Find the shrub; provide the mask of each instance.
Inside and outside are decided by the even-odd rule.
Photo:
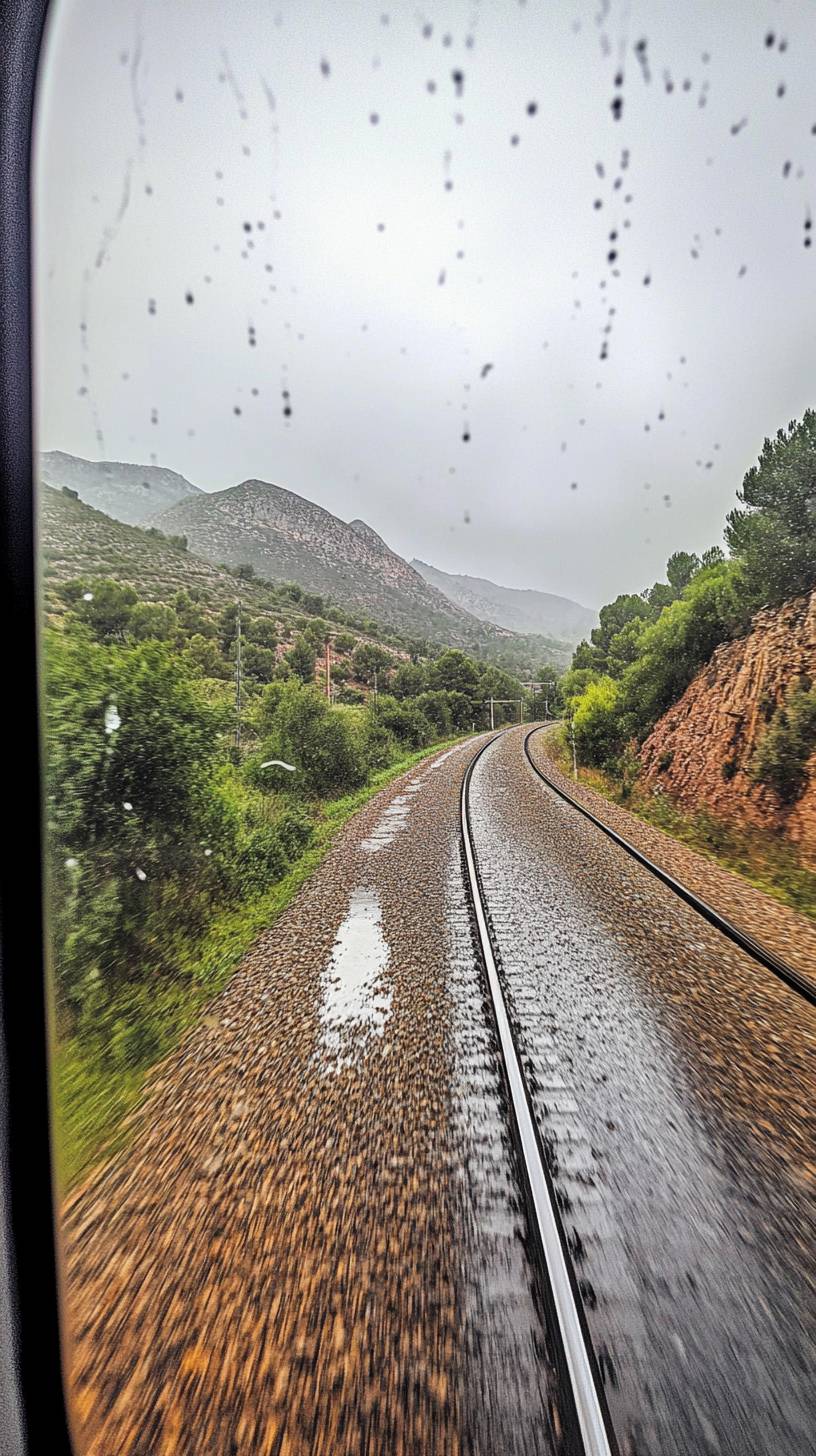
[[[609,767],[622,751],[623,737],[621,726],[621,688],[611,677],[602,677],[589,684],[574,709],[573,726],[576,747],[581,758],[584,762],[597,767]]]
[[[128,636],[138,643],[152,639],[163,641],[169,641],[174,637],[178,629],[178,619],[175,612],[171,607],[157,603],[137,602],[131,612],[127,630]]]
[[[296,765],[298,771],[292,777],[292,790],[314,797],[327,797],[347,792],[362,785],[367,775],[365,745],[359,730],[361,722],[352,709],[332,708],[316,688],[293,681],[276,683],[267,689],[261,712],[261,731],[267,731],[264,747],[264,757],[279,757]]]
[[[642,739],[666,709],[679,699],[697,671],[706,662],[717,645],[728,638],[743,620],[739,596],[740,569],[735,562],[724,562],[699,570],[680,598],[662,611],[658,619],[646,625],[639,638],[637,659],[623,672],[621,710],[625,737],[634,735]]]
[[[809,760],[816,750],[816,689],[800,681],[789,695],[785,706],[778,708],[752,756],[749,773],[755,781],[773,789],[783,804],[792,804],[801,796],[807,784],[807,768]]]
[[[378,699],[376,711],[377,717],[381,724],[399,741],[414,748],[425,746],[431,743],[434,737],[433,726],[416,702],[401,703],[389,696],[382,696]]]
[[[452,716],[449,696],[446,692],[439,690],[424,692],[418,695],[414,701],[417,708],[422,712],[432,725],[438,737],[446,737],[452,732]]]

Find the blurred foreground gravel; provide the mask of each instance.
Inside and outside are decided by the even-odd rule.
[[[462,873],[458,800],[463,772],[484,737],[427,759],[382,793],[346,827],[319,870],[272,929],[265,932],[195,1030],[156,1073],[130,1145],[70,1197],[63,1218],[72,1401],[82,1451],[98,1456],[363,1456],[528,1456],[560,1452],[565,1420],[549,1334],[534,1285],[490,1017],[486,1008]],[[536,778],[522,753],[523,731],[515,728],[493,740],[473,772],[471,810],[476,850],[511,1010],[622,1456],[815,1456],[816,1239],[813,1071],[816,1010],[724,939]]]
[[[346,829],[322,866],[273,928],[263,935],[200,1024],[158,1072],[132,1144],[71,1197],[63,1216],[73,1407],[82,1450],[98,1455],[299,1456],[303,1453],[546,1454],[560,1425],[555,1376],[531,1289],[518,1198],[462,882],[458,825],[461,776],[476,747],[470,742],[422,764],[377,797]]]

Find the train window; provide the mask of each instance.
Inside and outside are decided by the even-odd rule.
[[[76,1456],[620,1453],[816,1453],[813,1064],[816,1012],[816,407],[813,384],[816,16],[804,0],[711,4],[365,0],[319,4],[53,0],[40,64],[33,159],[35,458],[51,1099],[66,1400]]]

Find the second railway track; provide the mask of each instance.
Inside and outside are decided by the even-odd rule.
[[[653,861],[554,780],[535,762],[530,751],[530,740],[541,729],[539,725],[529,730],[524,739],[524,752],[531,769],[546,786],[585,817],[617,845],[624,850],[723,935],[753,959],[771,971],[811,1004],[816,1004],[816,983],[745,931],[736,925]]]

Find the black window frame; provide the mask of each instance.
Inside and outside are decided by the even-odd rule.
[[[0,597],[5,625],[7,747],[4,759],[7,809],[5,832],[0,838],[0,1088],[6,1104],[0,1122],[0,1227],[7,1250],[7,1271],[0,1267],[12,1328],[0,1347],[0,1448],[16,1456],[74,1456],[65,1395],[60,1318],[59,1256],[51,1150],[48,1019],[45,972],[41,742],[38,678],[38,604],[32,360],[32,140],[37,79],[49,0],[0,0]]]

